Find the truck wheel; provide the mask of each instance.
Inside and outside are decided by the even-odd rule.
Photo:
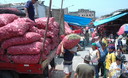
[[[0,78],[13,78],[13,75],[8,71],[0,71]]]
[[[49,67],[47,66],[44,70],[44,74],[43,72],[44,78],[49,78]]]
[[[48,66],[44,69],[43,74],[37,75],[35,75],[37,76],[33,78],[49,78],[49,70]]]
[[[19,78],[19,74],[16,72],[11,72],[11,73],[13,76],[13,78]]]

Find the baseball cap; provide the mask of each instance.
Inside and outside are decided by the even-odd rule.
[[[91,45],[93,46],[97,46],[96,43],[92,43]]]
[[[85,55],[84,60],[88,61],[92,60],[91,59],[89,55]]]
[[[112,49],[114,50],[116,48],[114,46],[110,46],[107,48]]]

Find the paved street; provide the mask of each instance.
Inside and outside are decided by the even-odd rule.
[[[51,78],[63,78],[64,77],[63,68],[63,58],[57,58],[55,59],[57,67],[56,65],[56,71],[52,73]],[[76,54],[78,55],[74,57],[73,62],[73,73],[71,77],[72,78],[73,78],[73,75],[76,68],[79,63],[83,63],[83,59],[81,58],[84,58],[85,55],[88,54],[88,51],[86,51],[90,49],[90,47],[85,47],[87,48],[83,51],[80,51]]]
[[[63,58],[57,58],[56,56],[55,60],[56,64],[56,70],[55,71],[51,73],[50,78],[64,78],[63,67]],[[88,49],[89,51],[90,47],[86,47],[84,51],[80,51],[76,54],[79,54],[76,56],[74,56],[73,63],[73,72],[71,78],[74,78],[73,74],[74,76],[74,72],[76,68],[79,63],[83,63],[83,59],[81,59],[85,57],[84,56],[88,54]],[[30,77],[26,75],[22,77],[20,78],[25,78],[25,77],[28,78],[39,78],[37,77],[30,76]],[[125,54],[127,61],[128,59],[128,54]],[[98,77],[101,78],[103,77]]]
[[[57,66],[56,67],[56,71],[54,72],[52,72],[51,78],[63,78],[64,77],[63,68],[63,58],[56,58],[56,62]],[[72,78],[73,78],[73,75],[76,68],[79,63],[83,63],[83,61],[82,57],[84,57],[87,53],[88,55],[88,49],[89,51],[90,47],[86,47],[84,51],[80,51],[77,53],[78,55],[74,57],[73,62],[73,73],[71,77]],[[125,54],[127,61],[128,59],[128,54]],[[98,77],[101,78],[103,77]],[[100,74],[100,73],[99,72],[99,74]]]

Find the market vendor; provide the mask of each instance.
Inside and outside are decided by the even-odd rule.
[[[34,21],[35,11],[34,13],[34,8],[33,4],[37,2],[39,0],[30,0],[32,1],[27,1],[26,6],[25,4],[25,9],[26,17],[27,17]]]

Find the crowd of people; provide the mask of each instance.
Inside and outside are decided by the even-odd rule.
[[[127,71],[127,65],[125,65],[126,61],[127,63],[125,55],[123,53],[125,52],[121,49],[123,48],[122,40],[121,42],[122,37],[119,36],[118,40],[117,41],[118,44],[113,43],[115,42],[113,39],[113,42],[108,39],[105,37],[103,38],[99,37],[98,40],[93,43],[92,44],[92,50],[94,51],[90,51],[90,53],[91,61],[90,61],[95,68],[95,77],[98,78],[99,78],[99,71],[101,68],[101,76],[104,78],[119,78],[122,73],[126,73]],[[94,64],[95,63],[97,64]]]
[[[97,37],[97,39],[91,43],[89,40],[89,34],[87,30],[84,37],[85,37],[83,41],[87,45],[91,44],[91,49],[89,51],[89,55],[86,55],[84,59],[84,63],[78,65],[76,69],[76,71],[74,75],[74,78],[100,78],[98,77],[105,78],[128,78],[128,63],[124,54],[124,53],[128,53],[126,51],[126,43],[127,37],[119,36],[115,39],[112,38],[112,36],[109,38],[105,36],[106,37]],[[61,49],[64,56],[64,68],[65,78],[70,78],[72,71],[72,62],[74,55],[77,51],[78,46],[80,50],[81,46],[79,44],[73,48],[68,50],[63,48],[63,46]],[[99,76],[99,72],[101,72],[101,73]],[[84,45],[83,47],[85,47]]]

